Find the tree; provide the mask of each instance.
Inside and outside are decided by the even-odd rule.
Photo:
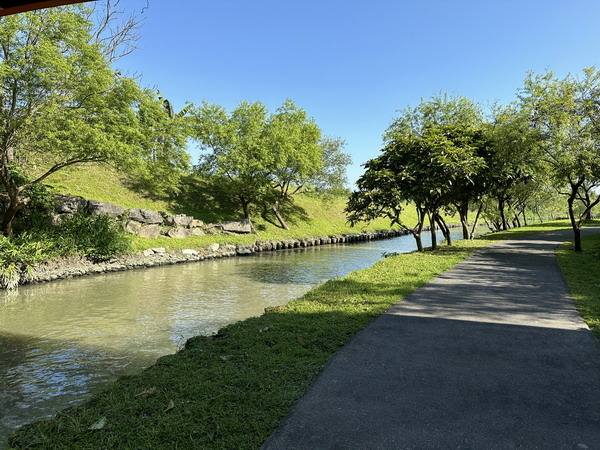
[[[319,127],[304,111],[288,99],[272,115],[261,102],[250,103],[243,102],[229,114],[222,106],[204,103],[192,113],[195,118],[194,135],[208,152],[201,157],[200,171],[210,175],[221,186],[226,195],[237,200],[243,210],[245,218],[249,218],[251,205],[267,208],[274,214],[281,228],[289,229],[281,211],[282,207],[296,194],[309,187],[318,188],[337,187],[345,182],[345,167],[349,162],[349,158],[343,151],[343,141],[332,138],[323,138]]]
[[[314,121],[308,117],[306,111],[296,106],[291,100],[287,99],[270,117],[267,124],[267,143],[269,156],[268,167],[269,177],[274,193],[271,208],[281,227],[288,230],[289,228],[280,212],[281,205],[295,194],[301,191],[306,184],[320,172],[323,164],[322,154],[323,150],[319,143],[321,136],[321,131]]]
[[[170,102],[162,96],[160,92],[147,89],[142,91],[136,110],[140,133],[141,159],[136,172],[137,181],[143,187],[155,195],[164,196],[177,193],[181,177],[187,172],[190,166],[190,156],[186,150],[191,131],[188,113],[192,107],[190,103],[180,111],[175,112]]]
[[[437,177],[440,181],[440,189],[444,191],[444,198],[441,205],[452,205],[459,215],[465,240],[473,236],[469,228],[468,219],[469,208],[472,202],[479,200],[482,194],[483,184],[481,175],[485,166],[483,155],[488,144],[484,133],[483,114],[480,107],[465,97],[440,94],[420,103],[416,108],[406,108],[388,129],[385,136],[386,140],[393,140],[397,136],[415,135],[423,139],[423,144],[431,147],[432,168],[438,172]],[[440,214],[436,214],[441,226],[445,228]]]
[[[429,159],[426,154],[427,148],[423,146],[418,138],[398,136],[383,149],[381,155],[365,163],[365,172],[356,183],[358,189],[351,194],[346,209],[349,221],[353,225],[360,221],[368,221],[380,217],[385,217],[389,219],[392,226],[397,225],[411,233],[415,239],[418,251],[423,251],[422,239],[421,235],[427,213],[436,210],[440,203],[440,198],[435,188],[431,188],[426,177],[429,172],[428,167]],[[417,224],[410,228],[402,219],[402,213],[407,203],[413,203],[417,212]]]
[[[250,219],[250,207],[263,199],[270,186],[270,163],[272,158],[267,143],[267,123],[268,111],[264,104],[257,102],[241,102],[229,115],[223,106],[204,102],[201,106],[193,109],[194,125],[193,135],[208,153],[201,156],[199,168],[201,172],[211,175],[222,188],[222,192],[227,196],[236,200],[240,205],[245,219]]]
[[[64,167],[90,162],[119,161],[123,163],[131,160],[132,152],[139,151],[135,114],[132,107],[139,93],[136,82],[112,71],[101,46],[95,42],[91,32],[93,25],[88,18],[88,10],[80,7],[56,8],[0,18],[0,122],[3,132],[0,138],[0,180],[6,205],[2,222],[2,232],[8,236],[12,231],[12,221],[15,215],[27,202],[27,190]]]
[[[594,68],[585,69],[582,77],[569,75],[559,80],[551,71],[541,75],[528,74],[521,95],[521,104],[528,113],[531,125],[539,134],[541,145],[541,159],[552,176],[555,185],[567,200],[569,216],[574,235],[574,251],[582,251],[581,236],[581,227],[583,222],[589,215],[592,208],[600,202],[600,198],[586,195],[600,184],[600,73]],[[583,199],[584,206],[581,212],[577,212],[577,203]]]
[[[488,142],[487,150],[483,155],[486,162],[487,169],[484,174],[485,193],[488,198],[494,200],[495,206],[488,208],[487,215],[488,219],[498,215],[498,230],[506,230],[510,227],[507,212],[515,199],[520,198],[516,203],[522,203],[523,195],[528,192],[534,193],[535,179],[539,177],[541,171],[539,149],[539,135],[531,128],[526,111],[512,104],[506,107],[497,108],[492,121],[486,131]]]
[[[384,137],[386,144],[380,157],[367,163],[365,175],[358,182],[359,190],[351,196],[347,210],[352,223],[362,219],[371,219],[381,214],[410,231],[416,239],[418,248],[422,251],[421,234],[425,217],[429,218],[432,241],[432,247],[436,248],[436,229],[438,224],[450,244],[450,235],[440,212],[442,208],[454,205],[460,215],[465,237],[469,237],[467,217],[469,204],[478,192],[476,177],[484,168],[485,162],[478,152],[485,143],[482,134],[482,121],[480,109],[466,98],[443,95],[422,102],[415,108],[406,108],[388,129]],[[409,228],[399,220],[403,202],[413,203],[417,209],[418,221],[416,227]]]

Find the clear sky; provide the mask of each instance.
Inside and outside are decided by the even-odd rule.
[[[353,159],[348,175],[352,184],[362,173],[361,164],[377,155],[381,145],[381,136],[399,110],[441,92],[465,96],[485,104],[497,101],[504,103],[514,99],[527,71],[542,72],[549,69],[561,76],[599,64],[600,34],[600,0],[301,0],[149,0],[138,50],[116,64],[128,74],[142,74],[142,85],[157,88],[180,109],[186,100],[198,103],[205,99],[233,109],[241,100],[262,101],[273,111],[288,97],[313,117],[326,135],[343,138]],[[124,0],[125,4],[139,12],[147,0]]]

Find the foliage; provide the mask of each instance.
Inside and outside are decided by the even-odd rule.
[[[55,228],[49,235],[52,239],[56,248],[56,252],[61,255],[74,254],[85,256],[93,260],[104,260],[128,250],[130,243],[130,237],[124,233],[121,224],[110,216],[104,215],[92,216],[84,213],[78,212]]]
[[[551,71],[541,75],[528,74],[521,95],[522,106],[529,114],[531,126],[538,132],[541,144],[541,158],[552,177],[553,184],[567,200],[572,228],[574,233],[574,247],[577,252],[582,250],[580,228],[592,209],[600,200],[600,196],[593,199],[587,194],[600,184],[600,147],[599,143],[600,131],[599,125],[600,111],[600,72],[594,68],[587,68],[581,77],[569,75],[559,80]],[[588,203],[580,216],[575,211],[575,204],[582,200]]]
[[[385,136],[386,144],[381,155],[365,164],[366,172],[357,182],[358,190],[351,195],[347,209],[350,221],[368,220],[381,216],[389,217],[390,221],[408,229],[416,239],[418,248],[422,251],[421,234],[425,218],[429,217],[434,248],[436,244],[434,236],[436,223],[442,224],[440,210],[454,204],[460,215],[464,230],[466,228],[469,203],[478,192],[479,188],[475,183],[476,177],[485,167],[485,160],[478,153],[485,144],[481,129],[481,114],[476,106],[463,97],[437,96],[428,101],[422,101],[418,107],[405,109],[389,128]],[[414,228],[405,227],[401,219],[403,205],[411,202],[417,208],[419,220]]]
[[[146,89],[141,94],[136,110],[140,133],[141,157],[135,175],[137,187],[143,189],[160,198],[171,196],[179,192],[181,177],[190,169],[190,155],[186,152],[190,130],[190,125],[188,113],[191,108],[189,104],[179,112],[175,112],[170,102],[159,93],[152,90]]]
[[[21,280],[26,280],[29,275],[31,275],[32,265],[43,260],[47,257],[47,245],[45,242],[33,239],[29,234],[24,233],[18,238],[8,238],[0,235],[0,287],[7,289],[15,289]]]
[[[0,18],[0,124],[5,134],[0,143],[0,180],[8,205],[3,216],[3,233],[8,236],[12,231],[12,219],[24,205],[24,191],[43,180],[49,175],[70,165],[94,161],[117,160],[124,164],[129,161],[138,148],[135,144],[138,136],[132,105],[139,91],[135,82],[114,72],[90,32],[92,25],[83,8],[53,8]],[[14,167],[26,174],[32,174],[38,160],[42,160],[47,168],[31,181],[21,185],[12,175]]]

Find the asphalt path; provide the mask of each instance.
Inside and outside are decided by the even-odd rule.
[[[362,331],[332,358],[321,375],[264,445],[263,449],[504,449],[508,448],[545,449],[600,449],[600,345],[578,314],[555,260],[554,250],[557,245],[572,238],[571,231],[558,231],[505,241],[484,248],[418,290],[383,314]]]

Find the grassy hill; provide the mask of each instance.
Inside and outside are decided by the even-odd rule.
[[[81,196],[85,198],[114,203],[129,208],[142,208],[163,211],[173,214],[184,214],[191,215],[207,223],[238,219],[242,217],[241,212],[215,191],[199,180],[188,179],[182,192],[175,198],[167,200],[153,198],[146,193],[135,188],[133,183],[114,169],[99,165],[86,165],[58,172],[48,179],[48,183],[55,192]],[[346,204],[346,198],[311,194],[302,194],[294,197],[294,206],[287,211],[286,219],[292,229],[284,230],[257,215],[252,218],[258,235],[192,237],[184,239],[175,239],[165,238],[151,239],[133,238],[133,250],[140,250],[151,247],[165,247],[170,249],[199,248],[214,242],[240,244],[253,242],[257,240],[277,240],[349,233],[390,228],[388,220],[380,219],[352,227],[348,224],[343,210]],[[406,223],[411,224],[417,223],[414,208],[406,208]],[[457,218],[448,220],[458,222]]]

